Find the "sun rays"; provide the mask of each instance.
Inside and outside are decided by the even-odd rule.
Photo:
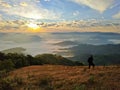
[[[40,26],[35,23],[32,22],[27,24],[28,29],[27,32],[33,32],[31,33],[41,32],[45,32],[45,30]]]
[[[27,24],[28,27],[35,30],[36,29],[40,28],[37,24],[33,23],[31,23]]]

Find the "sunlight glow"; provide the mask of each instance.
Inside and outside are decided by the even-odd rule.
[[[31,23],[27,24],[28,27],[32,29],[38,29],[40,27],[36,24],[34,23]]]
[[[33,22],[31,22],[27,24],[28,30],[27,28],[27,32],[35,33],[38,32],[45,32],[47,31],[40,26]]]

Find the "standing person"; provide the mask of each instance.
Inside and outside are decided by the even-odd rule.
[[[88,59],[89,66],[89,70],[92,65],[94,69],[95,65],[93,62],[93,55],[91,55]]]

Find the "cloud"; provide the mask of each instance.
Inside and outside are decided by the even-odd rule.
[[[0,2],[0,6],[7,8],[11,8],[12,6],[6,2],[5,2],[1,0]]]
[[[109,8],[113,3],[114,5],[114,1],[116,0],[69,0],[72,1],[80,5],[85,5],[100,12],[102,13],[103,12]]]
[[[77,16],[81,13],[78,11],[77,11],[73,12],[74,17],[75,16]]]
[[[67,21],[55,23],[45,23],[47,24],[43,23],[45,24],[40,24],[42,28],[42,26],[49,27],[58,27],[56,28],[63,27],[67,27],[72,28],[70,27],[77,28],[89,27],[93,27],[106,26],[114,26],[112,27],[120,26],[120,22],[119,24],[120,20],[115,21],[117,20],[112,21],[114,20],[109,21],[111,20],[108,21],[106,20],[101,21],[103,20],[90,19],[92,20],[79,20]]]
[[[110,39],[109,41],[113,42],[115,44],[120,44],[120,40],[116,39]]]
[[[8,30],[9,31],[14,30],[15,31],[19,30],[20,32],[21,28],[23,31],[24,28],[28,28],[26,26],[27,21],[17,20],[13,21],[0,21],[0,31],[4,31]]]
[[[9,42],[7,41],[17,43],[23,43],[36,42],[40,42],[41,41],[41,37],[37,35],[21,34],[19,33],[8,33],[10,34],[7,33],[1,36],[0,37],[0,41],[4,41]],[[2,34],[1,32],[0,34]]]
[[[2,19],[2,15],[0,13],[0,21],[4,20]]]
[[[120,27],[120,20],[105,20],[101,21],[103,20],[89,19],[91,20],[79,20],[67,21],[63,21],[55,23],[54,22],[52,23],[46,23],[40,24],[40,27],[42,27],[46,29],[46,31],[51,32],[67,32],[71,31],[72,33],[72,31],[85,32],[115,32],[120,33],[119,29]]]
[[[111,29],[113,30],[120,30],[117,28],[120,28],[120,20],[105,20],[101,21],[103,20],[89,19],[91,20],[77,20],[69,21],[53,22],[44,22],[36,21],[38,22],[30,21],[19,20],[9,21],[0,21],[0,32],[30,32],[32,31],[28,28],[27,23],[33,22],[34,23],[40,27],[41,29],[40,31],[43,30],[43,32],[48,32],[53,31],[53,30],[57,32],[58,31],[64,30],[62,31],[76,30],[80,31],[80,29],[84,30],[84,29],[88,30],[87,29],[89,30],[91,27],[91,31],[95,29],[96,30],[98,29],[102,31],[102,29],[111,30]],[[39,30],[37,31],[39,32]],[[115,32],[117,31],[113,31]]]
[[[120,26],[120,20],[105,20],[101,21],[103,20],[89,19],[91,20],[78,20],[68,21],[54,22],[46,23],[48,22],[44,23],[38,23],[36,24],[42,28],[49,30],[49,31],[53,29],[57,31],[62,30],[63,28],[64,31],[71,30],[77,30],[83,28],[84,29],[85,28],[89,29],[90,28],[98,28],[102,30],[102,28],[106,27],[111,28],[115,30],[119,28]]]
[[[120,12],[119,12],[113,16],[113,18],[120,19]]]
[[[2,11],[9,15],[19,16],[22,17],[32,19],[59,19],[61,17],[61,13],[56,11],[57,12],[50,10],[49,10],[43,7],[40,3],[40,2],[33,0],[34,1],[28,0],[24,0],[24,3],[23,0],[19,0],[21,1],[17,0],[13,1],[15,0],[9,0],[10,3],[12,3],[12,8],[6,8],[2,5],[1,7],[0,5],[0,8],[2,8],[0,11]],[[6,3],[5,1],[4,3]]]
[[[29,5],[25,2],[21,2],[20,5],[24,7],[28,6]]]
[[[52,1],[50,0],[43,0],[47,2]]]

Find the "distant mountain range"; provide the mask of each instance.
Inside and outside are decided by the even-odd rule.
[[[69,50],[75,54],[75,55],[84,54],[91,54],[95,55],[96,54],[100,55],[105,54],[103,55],[112,54],[120,54],[120,44],[114,44],[100,45],[96,45],[84,44],[80,44],[77,46],[75,46],[71,48],[68,48],[68,50]]]
[[[62,42],[64,43],[68,42],[70,44],[69,40],[70,41],[72,41],[71,44],[74,43],[78,42],[76,43],[81,44],[81,43],[84,44],[100,45],[105,44],[120,44],[120,33],[110,33],[96,32],[68,32],[70,33],[66,32],[62,32],[64,33],[52,33],[52,34],[55,38],[59,40],[59,39],[63,39],[60,41],[64,41]]]
[[[64,46],[69,45],[77,45],[78,43],[74,41],[62,41],[64,42],[60,42],[53,44],[56,45]]]
[[[67,55],[65,56],[72,54],[71,57],[67,57],[72,60],[77,60],[83,62],[87,64],[87,60],[90,55],[94,55],[95,61],[97,65],[106,64],[106,65],[111,64],[120,64],[120,44],[111,44],[99,45],[83,44],[77,44],[79,45],[75,46],[72,47],[59,49],[59,51],[56,51],[56,53],[62,55]],[[59,45],[63,45],[61,44],[65,45],[66,41],[64,42],[59,43]],[[73,43],[72,41],[71,43]]]
[[[67,46],[64,48],[64,47],[58,49],[60,50],[53,52],[59,55],[66,56],[66,58],[71,59],[69,60],[84,62],[82,63],[87,64],[87,60],[90,55],[93,55],[94,56],[94,60],[96,65],[107,65],[116,64],[120,64],[120,44],[111,44],[99,45],[83,44],[78,44],[77,42],[69,41],[63,41],[65,42],[60,42],[53,45]],[[16,53],[20,54],[21,53],[25,53],[26,49],[21,47],[15,47],[17,48],[13,48],[1,51],[2,52],[7,54],[8,53]],[[74,45],[71,47],[67,47],[68,46],[70,45]]]
[[[21,53],[25,53],[23,52],[27,50],[26,49],[21,47],[14,47],[16,48],[12,48],[1,51],[1,52],[6,54],[11,53],[16,53],[20,54]]]

